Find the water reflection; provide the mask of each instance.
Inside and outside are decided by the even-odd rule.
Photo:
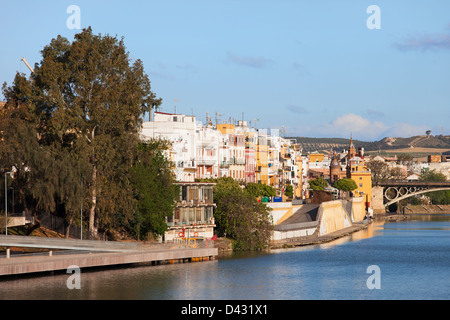
[[[222,299],[226,300],[267,299],[400,299],[450,299],[450,281],[447,276],[450,265],[449,221],[448,217],[428,220],[428,216],[399,222],[375,221],[366,229],[324,245],[275,250],[268,252],[234,254],[227,258],[207,262],[141,267],[90,272],[82,271],[81,290],[68,290],[66,284],[69,274],[59,274],[36,278],[0,281],[0,299],[189,299]],[[367,290],[367,267],[374,264],[380,266],[382,273],[382,290]]]

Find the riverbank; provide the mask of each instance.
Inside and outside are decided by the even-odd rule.
[[[407,205],[407,206],[403,208],[403,213],[408,214],[450,214],[450,205]]]
[[[308,236],[295,238],[291,238],[277,241],[274,241],[269,245],[269,249],[273,249],[290,248],[300,246],[305,246],[322,244],[330,242],[349,235],[355,232],[368,228],[370,223],[356,223],[349,227],[321,236],[314,235]]]

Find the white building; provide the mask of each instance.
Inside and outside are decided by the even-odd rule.
[[[197,165],[196,161],[197,147],[196,130],[197,126],[195,116],[190,116],[178,114],[174,114],[159,112],[154,112],[153,121],[144,122],[141,134],[141,139],[159,139],[171,141],[172,146],[168,153],[169,158],[175,165],[174,171],[177,181],[193,182],[197,174]]]
[[[197,168],[197,178],[216,178],[220,177],[220,158],[219,145],[222,140],[221,134],[210,125],[206,126],[199,124],[196,131],[197,148],[196,152]]]

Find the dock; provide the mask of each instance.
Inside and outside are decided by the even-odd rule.
[[[97,241],[41,238],[37,237],[9,236],[0,236],[0,246],[8,248],[6,255],[0,258],[0,276],[6,276],[25,275],[66,270],[70,267],[76,266],[81,269],[86,268],[119,267],[140,264],[155,265],[167,263],[177,263],[214,260],[218,253],[218,248],[175,245],[158,246],[130,243]],[[43,248],[49,249],[48,254],[29,256],[15,255],[11,257],[9,247],[20,247]],[[62,250],[78,250],[66,254]],[[58,254],[53,254],[53,250],[58,250]]]

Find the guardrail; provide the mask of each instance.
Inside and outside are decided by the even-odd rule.
[[[319,223],[319,221],[310,221],[312,222],[307,222],[299,223],[284,225],[278,225],[274,226],[274,230],[277,231],[287,231],[303,229],[317,227]]]

